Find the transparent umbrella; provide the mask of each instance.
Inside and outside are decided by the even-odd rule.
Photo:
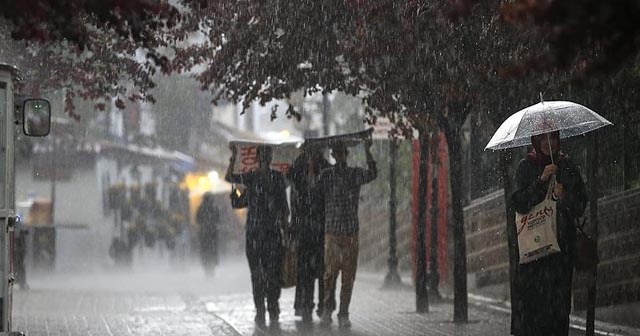
[[[612,125],[609,121],[585,106],[570,101],[544,101],[523,109],[510,116],[497,130],[485,148],[495,150],[524,146],[530,144],[531,136],[557,131],[560,131],[560,138],[566,138],[584,134],[605,126]]]

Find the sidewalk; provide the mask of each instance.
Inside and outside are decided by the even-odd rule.
[[[510,309],[506,303],[470,293],[469,324],[453,324],[453,305],[449,299],[431,305],[427,314],[415,314],[415,292],[409,279],[403,279],[405,287],[395,290],[381,290],[384,274],[358,272],[351,307],[352,329],[340,330],[336,321],[328,328],[322,328],[316,315],[311,328],[303,325],[300,317],[293,316],[293,302],[295,289],[285,289],[282,294],[280,324],[257,329],[253,322],[254,312],[248,268],[242,259],[223,263],[212,278],[206,278],[201,270],[192,268],[181,272],[158,270],[128,274],[115,274],[111,273],[71,276],[63,274],[32,281],[32,289],[27,291],[16,290],[14,298],[14,330],[26,332],[28,336],[83,336],[87,335],[104,336],[134,335],[145,336],[183,335],[224,336],[306,335],[403,336],[425,335],[430,336],[480,336],[509,335]],[[640,335],[639,330],[598,323],[597,329],[608,332],[599,335]],[[575,318],[571,336],[585,335],[579,328],[585,323]]]
[[[235,335],[233,329],[222,320],[208,313],[195,302],[194,298],[172,295],[130,294],[101,292],[36,290],[16,291],[14,295],[13,325],[11,330],[25,332],[27,336],[138,336],[159,336],[163,335],[180,336],[215,335]]]
[[[509,309],[492,302],[483,302],[479,299],[472,298],[469,307],[469,323],[463,324],[453,323],[453,304],[447,299],[440,303],[431,303],[427,314],[415,314],[415,293],[413,287],[406,285],[399,289],[391,290],[382,290],[383,275],[360,272],[355,285],[351,307],[352,328],[346,331],[338,328],[336,318],[330,328],[320,326],[318,317],[314,316],[313,326],[309,327],[302,324],[299,317],[293,316],[293,289],[284,290],[280,302],[282,311],[279,323],[275,326],[268,325],[257,330],[253,322],[254,312],[251,293],[204,298],[204,303],[208,311],[216,315],[233,327],[238,335],[306,335],[310,336],[321,335],[384,335],[412,336],[416,335],[461,336],[480,336],[509,335],[510,324]],[[572,330],[571,335],[584,335],[584,331]]]
[[[493,312],[497,314],[505,314],[509,320],[511,309],[509,300],[500,300],[485,294],[470,292],[468,295],[469,305],[481,310]],[[635,336],[640,336],[640,328],[624,325],[610,321],[602,320],[595,320],[595,334],[603,336],[620,336],[624,335]],[[584,335],[586,328],[586,320],[583,312],[571,315],[570,327],[574,333]],[[365,273],[361,276],[373,283],[383,283],[379,275],[372,273]],[[405,276],[401,277],[404,284],[411,284],[412,280],[410,276]],[[453,299],[452,293],[443,294],[451,306]]]
[[[238,335],[344,335],[380,335],[384,336],[449,335],[509,335],[509,321],[506,314],[481,310],[471,306],[469,310],[470,323],[464,324],[456,324],[452,322],[452,307],[450,303],[431,304],[429,314],[416,314],[413,289],[387,290],[380,290],[378,286],[366,281],[361,280],[356,283],[353,295],[350,316],[353,326],[347,331],[338,329],[335,314],[333,324],[330,328],[320,327],[318,316],[314,316],[313,326],[309,327],[302,324],[299,317],[293,316],[293,303],[294,289],[288,289],[284,291],[280,302],[282,311],[279,324],[275,327],[270,325],[261,329],[256,329],[253,322],[254,312],[251,293],[212,297],[205,299],[204,303],[208,311],[215,314],[235,328]]]

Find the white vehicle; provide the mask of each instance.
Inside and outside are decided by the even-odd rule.
[[[14,156],[14,132],[17,125],[21,125],[25,136],[44,136],[48,135],[50,128],[51,111],[49,101],[41,99],[27,99],[17,107],[14,98],[15,83],[19,78],[18,68],[0,62],[0,222],[4,226],[0,231],[0,336],[11,335],[22,335],[22,333],[11,331],[12,288],[14,279],[13,269],[13,229],[17,219],[16,214],[15,193]]]

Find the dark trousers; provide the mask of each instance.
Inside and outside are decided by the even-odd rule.
[[[203,266],[206,272],[212,271],[214,267],[218,264],[218,248],[217,235],[204,235],[200,237],[200,255]]]
[[[323,246],[322,242],[316,242],[310,241],[301,243],[298,252],[298,271],[296,293],[296,298],[294,306],[295,310],[300,310],[302,314],[310,314],[314,307],[314,292],[316,279],[318,282],[318,313],[321,314],[323,309],[323,303],[324,286],[323,275],[324,271]]]
[[[276,235],[248,235],[246,241],[246,253],[250,269],[254,302],[257,314],[265,314],[265,298],[267,302],[267,310],[272,318],[277,317],[280,311],[278,302],[281,292],[281,278],[283,251],[281,239]]]

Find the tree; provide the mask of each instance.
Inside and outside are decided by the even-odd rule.
[[[535,27],[539,36],[544,40],[544,48],[532,50],[527,57],[514,64],[513,71],[517,73],[532,72],[551,72],[561,70],[575,70],[577,74],[584,78],[589,75],[599,73],[611,73],[623,68],[625,64],[636,61],[640,45],[637,37],[640,32],[640,3],[634,0],[609,1],[589,0],[579,2],[568,0],[517,0],[515,1],[501,1],[501,16],[505,21],[520,27]],[[473,15],[475,11],[474,5],[480,3],[489,3],[495,5],[495,0],[455,0],[450,15],[454,17]]]
[[[39,41],[39,42],[66,41],[82,49],[95,47],[94,34],[96,30],[107,31],[124,40],[130,40],[138,43],[143,47],[155,47],[159,41],[158,37],[151,34],[157,30],[174,27],[181,17],[176,7],[165,1],[137,0],[72,0],[54,1],[32,0],[17,1],[3,0],[0,7],[0,15],[12,23],[11,37],[16,40]]]
[[[22,1],[2,1],[0,13],[4,19],[0,19],[3,35],[1,43],[7,45],[12,53],[1,52],[0,56],[7,62],[17,65],[26,71],[27,86],[22,90],[30,94],[37,94],[41,90],[67,88],[67,112],[76,119],[80,116],[74,113],[73,98],[77,96],[89,100],[108,101],[115,96],[118,107],[124,108],[123,99],[155,101],[148,91],[155,85],[151,77],[158,69],[169,73],[169,63],[165,50],[168,44],[185,40],[189,21],[170,2],[143,0],[124,1],[118,0],[96,1],[71,0],[57,1],[26,0]],[[133,83],[135,90],[128,89],[126,83]],[[98,108],[105,109],[105,103],[99,103]],[[10,37],[3,34],[10,31]]]

